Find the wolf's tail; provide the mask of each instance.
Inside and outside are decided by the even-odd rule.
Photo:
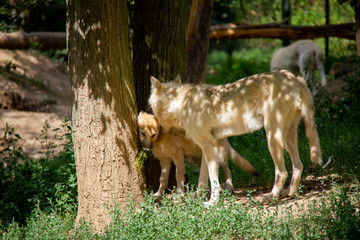
[[[234,163],[245,171],[253,175],[258,176],[259,176],[258,172],[257,171],[250,162],[241,156],[231,147],[229,149],[229,156],[230,158]]]
[[[310,156],[312,163],[316,164],[317,165],[321,165],[322,163],[322,155],[319,140],[318,133],[316,128],[315,117],[315,110],[314,105],[313,98],[310,91],[309,90],[305,85],[301,92],[302,96],[302,108],[301,113],[304,119],[306,134],[307,137],[309,141],[310,149]]]

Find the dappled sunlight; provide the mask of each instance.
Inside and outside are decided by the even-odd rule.
[[[77,89],[87,81],[89,88],[89,97],[96,99],[100,98],[104,101],[105,105],[112,109],[118,109],[114,112],[122,111],[126,113],[136,105],[135,98],[135,91],[132,81],[132,74],[120,71],[119,64],[122,65],[128,64],[111,48],[121,49],[121,45],[129,45],[127,38],[121,38],[121,32],[128,32],[128,28],[122,27],[114,31],[109,31],[113,24],[109,24],[107,17],[97,14],[90,5],[84,12],[88,13],[93,12],[95,16],[91,19],[87,19],[86,25],[83,16],[79,16],[75,12],[74,16],[68,16],[70,20],[67,27],[70,33],[68,37],[69,57],[69,64],[73,78],[73,89]],[[121,96],[129,96],[129,102],[121,101]],[[96,50],[86,48],[87,44],[92,44]],[[87,73],[78,71],[81,69],[89,69]],[[130,56],[130,50],[127,55],[125,51],[123,56]],[[81,52],[82,56],[77,55]],[[75,101],[75,107],[78,105]],[[76,62],[72,63],[73,62],[76,58]]]
[[[124,67],[128,68],[127,63],[121,56],[130,56],[130,51],[121,55],[112,48],[121,49],[121,45],[129,45],[127,38],[121,38],[121,32],[128,32],[127,27],[122,27],[116,31],[110,31],[111,26],[105,16],[97,15],[90,22],[85,24],[81,16],[76,15],[71,17],[67,29],[73,28],[68,37],[69,55],[69,64],[73,82],[72,87],[74,96],[73,109],[75,114],[78,110],[80,115],[87,116],[88,127],[91,131],[91,124],[100,124],[100,131],[92,134],[98,135],[109,136],[113,135],[112,141],[118,144],[114,145],[123,150],[125,145],[129,144],[135,149],[137,145],[137,139],[133,139],[133,142],[124,144],[118,137],[125,127],[129,127],[130,130],[136,129],[136,112],[135,91],[132,79],[131,69],[121,70]],[[73,115],[75,126],[79,126],[80,121],[84,121],[83,117],[77,120],[76,114]],[[131,124],[123,121],[123,117],[118,115],[119,112],[125,116],[129,116]],[[79,101],[83,102],[87,98],[95,104],[83,103],[79,104]],[[128,159],[128,155],[124,155],[120,159]],[[94,49],[86,47],[90,44],[93,45]],[[129,101],[123,101],[122,97],[126,97]],[[117,129],[111,129],[115,123]],[[81,57],[78,53],[82,53]]]
[[[77,1],[69,1],[68,6],[67,39],[69,68],[72,79],[73,103],[72,109],[74,146],[77,166],[84,171],[77,175],[83,178],[78,178],[79,188],[79,205],[78,216],[83,217],[89,216],[89,212],[94,212],[94,226],[104,226],[103,222],[95,217],[103,215],[105,220],[110,222],[105,205],[112,208],[115,198],[118,203],[124,203],[128,193],[133,193],[135,198],[142,198],[140,182],[135,162],[138,149],[138,139],[136,134],[137,124],[137,109],[131,56],[130,49],[128,21],[126,12],[126,3],[122,1],[115,1],[111,3],[107,1],[98,2],[88,2],[85,6]]]
[[[185,129],[186,135],[203,149],[209,169],[209,176],[212,181],[212,192],[210,203],[216,202],[218,197],[217,161],[217,157],[212,148],[217,148],[218,140],[231,136],[238,135],[254,131],[264,126],[268,141],[269,147],[276,169],[273,191],[264,200],[268,201],[279,197],[284,185],[287,176],[283,156],[284,141],[291,147],[287,148],[293,162],[294,172],[292,182],[289,188],[292,195],[297,191],[301,176],[302,169],[299,164],[297,144],[297,135],[287,133],[296,130],[300,117],[304,117],[307,134],[310,144],[311,152],[316,150],[317,158],[321,158],[320,146],[314,121],[314,110],[312,97],[305,83],[287,71],[276,71],[248,77],[233,83],[219,86],[167,83],[163,84],[156,80],[152,80],[152,90],[149,101],[154,113],[161,125],[168,129],[172,127]],[[316,163],[320,160],[314,158],[312,162]]]
[[[78,19],[80,20],[75,21],[73,25],[74,31],[78,33],[83,39],[84,40],[85,40],[90,31],[101,30],[101,23],[99,22],[93,23],[93,24],[89,26],[88,25],[84,31],[81,27],[86,25],[83,20]]]
[[[18,59],[16,60],[20,60],[26,63],[27,64],[36,65],[40,63],[40,62],[37,57],[33,56],[26,55],[25,52],[21,51],[18,51]]]

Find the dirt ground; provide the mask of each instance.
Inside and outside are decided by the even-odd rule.
[[[321,202],[320,198],[329,195],[331,191],[336,190],[332,188],[332,183],[336,183],[340,184],[344,183],[344,179],[340,175],[336,174],[332,174],[327,176],[320,176],[316,177],[312,174],[302,178],[301,183],[301,193],[297,196],[292,198],[288,197],[281,199],[274,203],[264,205],[264,209],[270,214],[276,212],[281,215],[283,214],[291,208],[293,215],[301,214],[301,212],[310,208],[312,204],[319,205]],[[260,202],[263,195],[271,191],[271,187],[253,187],[255,188],[240,189],[236,189],[234,193],[236,199],[238,203],[244,206],[254,203]]]
[[[66,116],[70,116],[71,112],[71,95],[70,80],[65,71],[65,67],[34,51],[22,50],[12,51],[0,49],[0,134],[3,136],[6,124],[15,129],[15,133],[19,134],[22,138],[19,142],[22,146],[25,153],[32,157],[37,158],[42,157],[41,150],[40,135],[46,120],[50,123],[51,129],[60,128]],[[56,141],[55,136],[56,132],[50,131],[50,135],[52,140],[60,146],[55,151],[59,151],[61,147],[61,142]]]
[[[6,123],[15,128],[15,132],[23,138],[19,143],[23,146],[23,150],[30,156],[34,158],[39,158],[44,156],[41,152],[41,132],[46,120],[50,123],[51,129],[60,128],[65,118],[71,115],[71,91],[70,80],[66,73],[66,67],[47,58],[31,50],[23,50],[11,51],[0,49],[0,137],[3,136]],[[298,198],[281,200],[277,204],[269,206],[269,209],[276,209],[276,206],[280,204],[285,207],[293,206],[312,201],[318,197],[323,189],[320,183],[325,179],[308,176],[301,181],[304,187],[303,192]],[[240,204],[248,204],[249,200],[249,192],[252,192],[251,196],[257,201],[265,193],[271,191],[271,189],[252,188],[254,189],[237,189],[234,193]],[[328,83],[328,92],[335,93],[341,91],[342,84],[342,80],[334,80]],[[51,138],[58,146],[57,151],[61,150],[61,142],[57,141],[55,137],[56,133],[51,131]],[[334,176],[327,176],[325,180],[334,179]],[[341,177],[336,176],[337,181],[341,181]]]

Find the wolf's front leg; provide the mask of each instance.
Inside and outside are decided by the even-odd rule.
[[[159,159],[160,161],[161,169],[161,173],[159,181],[160,182],[158,191],[153,195],[156,197],[160,197],[167,187],[168,183],[168,179],[171,166],[171,160],[165,159]]]
[[[216,147],[213,146],[211,142],[207,144],[202,146],[203,155],[205,155],[205,158],[208,168],[209,175],[211,187],[211,194],[210,201],[204,204],[208,206],[212,205],[218,201],[220,197],[221,188],[219,183],[218,172],[218,163],[216,157],[216,151],[217,153]]]
[[[198,190],[197,192],[200,197],[203,193],[208,187],[208,169],[204,154],[202,154],[202,159],[200,169],[200,173],[198,181]]]

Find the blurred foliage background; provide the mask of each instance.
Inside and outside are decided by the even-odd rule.
[[[4,32],[23,31],[29,32],[32,31],[65,31],[66,15],[66,9],[65,0],[2,0],[0,4],[0,31]]]

